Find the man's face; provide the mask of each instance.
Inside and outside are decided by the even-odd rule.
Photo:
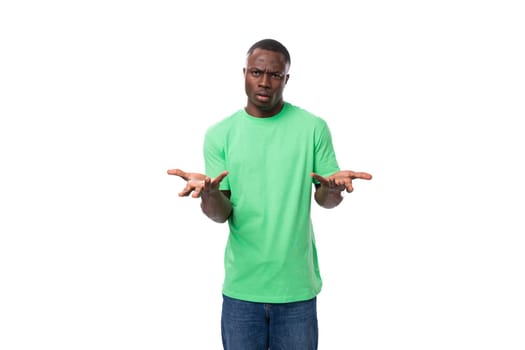
[[[288,73],[289,65],[285,62],[285,58],[283,54],[272,51],[260,49],[255,49],[252,54],[247,57],[247,62],[246,66],[243,70],[245,78],[245,89],[248,99],[246,110],[250,115],[258,117],[269,117],[275,115],[281,110],[283,101],[283,91],[289,78]]]

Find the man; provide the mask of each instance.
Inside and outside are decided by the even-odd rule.
[[[224,350],[272,349],[317,349],[318,333],[316,298],[321,289],[322,283],[318,265],[314,233],[310,217],[312,192],[313,187],[315,201],[324,208],[332,208],[342,203],[342,191],[353,192],[353,179],[371,180],[369,173],[339,170],[329,130],[325,120],[283,100],[283,92],[289,78],[290,58],[288,50],[277,40],[265,39],[255,43],[248,51],[244,72],[247,101],[246,107],[212,126],[206,132],[204,143],[205,174],[188,173],[178,169],[168,170],[168,174],[179,176],[188,182],[179,196],[201,197],[201,207],[204,214],[218,223],[228,222],[230,231],[224,258],[225,272],[221,326]]]

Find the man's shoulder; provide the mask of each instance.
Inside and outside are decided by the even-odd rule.
[[[213,133],[217,133],[217,132],[221,133],[229,129],[242,112],[242,110],[239,110],[234,113],[215,122],[209,126],[206,133],[208,134]]]
[[[297,105],[291,104],[293,103],[286,102],[287,112],[292,115],[295,115],[302,123],[309,122],[315,125],[325,125],[326,121],[320,116],[304,108]]]

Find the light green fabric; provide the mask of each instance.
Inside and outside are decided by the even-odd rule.
[[[310,217],[313,189],[311,171],[327,177],[339,170],[333,147],[329,129],[324,120],[287,102],[279,114],[270,118],[255,118],[241,110],[207,129],[204,145],[204,156],[207,176],[214,177],[226,169],[230,173],[221,184],[221,190],[230,190],[233,213],[229,220],[230,232],[224,256],[225,274],[223,293],[230,297],[248,301],[279,303],[306,300],[314,297],[321,291],[322,282],[318,265],[314,233]]]

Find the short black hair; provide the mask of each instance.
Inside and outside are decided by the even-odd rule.
[[[271,51],[278,52],[284,55],[287,64],[291,65],[291,60],[290,55],[286,47],[278,41],[273,39],[262,39],[251,46],[247,52],[247,56],[248,55],[252,54],[254,50],[258,48]]]

